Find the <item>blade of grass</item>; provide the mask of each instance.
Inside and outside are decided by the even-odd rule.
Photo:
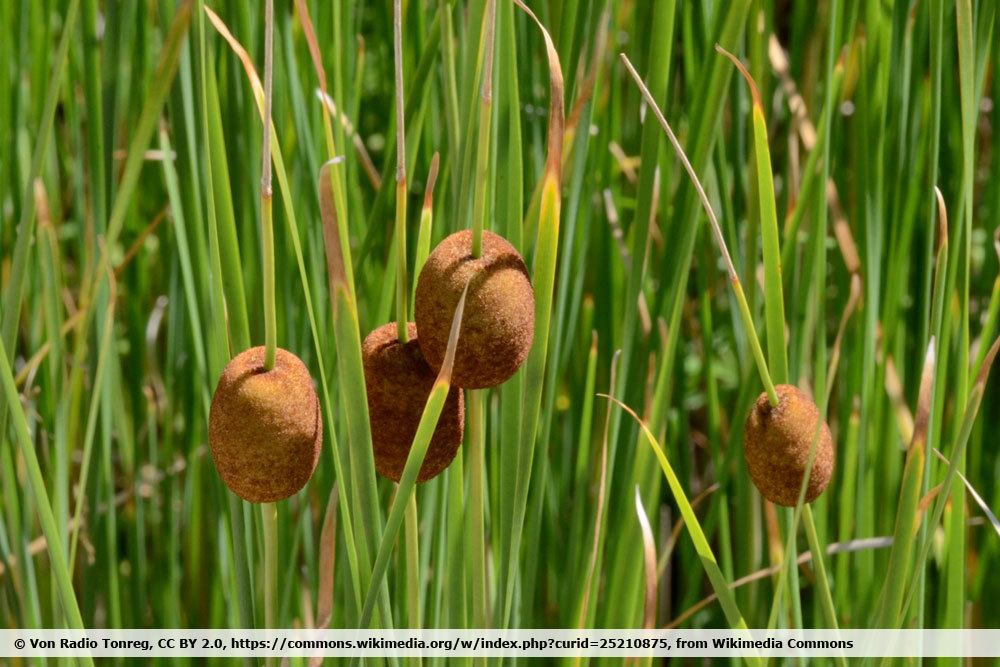
[[[935,362],[934,338],[932,337],[928,346],[921,378],[920,389],[912,437],[907,452],[893,538],[893,543],[882,591],[882,607],[876,627],[889,628],[894,626],[899,617],[905,585],[910,573],[910,562],[917,525],[917,510],[921,492],[926,453],[927,427],[931,405]]]
[[[75,630],[84,630],[84,625],[68,568],[62,543],[31,436],[22,404],[14,382],[13,374],[6,350],[0,345],[0,380],[28,477],[28,481],[40,523],[47,542],[49,556],[64,614],[70,627]],[[85,665],[93,666],[93,662],[88,654],[80,658]]]
[[[975,67],[973,15],[970,0],[955,0],[962,146],[962,180],[960,213],[962,220],[959,227],[962,244],[954,247],[958,263],[951,265],[960,272],[957,282],[959,294],[959,335],[956,362],[958,373],[956,391],[956,405],[965,404],[969,383],[969,349],[970,291],[974,205],[975,138],[978,95],[975,89]],[[947,524],[946,539],[948,543],[945,618],[945,627],[960,628],[965,626],[966,572],[966,540],[964,490],[960,480],[953,476],[949,491],[952,501],[952,521]],[[964,453],[956,458],[957,472],[964,472],[967,466]]]
[[[412,494],[407,505],[405,520],[405,556],[407,628],[421,628],[421,587],[418,512],[416,494]]]
[[[640,427],[649,445],[655,453],[674,499],[680,511],[699,558],[725,614],[730,627],[735,630],[747,630],[747,625],[740,611],[730,587],[719,567],[699,521],[692,508],[684,490],[661,446],[640,417],[628,406],[611,396],[604,394],[597,394],[613,402],[632,417]],[[753,665],[762,664],[755,650],[751,655],[743,657],[747,663]]]
[[[756,183],[756,200],[759,207],[758,215],[761,228],[764,263],[764,304],[769,368],[776,383],[787,383],[789,379],[786,354],[784,299],[782,285],[780,250],[771,156],[767,133],[767,128],[761,96],[756,83],[742,62],[717,43],[714,49],[731,61],[746,81],[751,93],[754,154]]]
[[[371,568],[371,554],[382,540],[383,520],[378,504],[369,418],[361,352],[361,343],[357,311],[353,294],[345,272],[345,253],[339,232],[331,173],[338,162],[329,161],[320,168],[319,187],[329,285],[332,303],[335,339],[339,362],[338,367],[342,403],[346,409],[343,416],[347,424],[351,479],[354,496],[358,501],[358,514],[352,514],[360,524],[355,537],[359,572],[357,591],[368,591],[366,595],[375,589],[368,574]],[[384,627],[392,627],[392,617],[387,586],[383,581],[378,585],[381,622]]]
[[[86,499],[88,476],[91,461],[99,407],[104,391],[93,391],[88,411],[79,476],[77,482],[77,495],[70,536],[68,565],[71,572],[75,569],[79,533],[82,522],[82,512]],[[94,382],[94,387],[103,387],[113,327],[116,287],[113,277],[109,282],[110,292],[105,315],[104,325],[99,345],[98,359]]]
[[[525,384],[521,435],[518,447],[517,466],[514,478],[514,493],[506,578],[504,583],[501,627],[509,627],[512,610],[522,533],[526,511],[547,357],[553,291],[558,252],[561,199],[560,194],[564,108],[562,71],[554,45],[548,32],[531,11],[519,0],[514,0],[518,7],[530,16],[541,31],[545,42],[550,82],[550,93],[547,149],[532,276],[535,290],[535,324],[534,341],[526,363],[524,372]]]
[[[416,252],[414,275],[419,276],[430,252],[431,238],[433,223],[433,199],[434,188],[437,181],[439,166],[439,153],[435,152],[432,157],[425,187],[425,191],[421,213]],[[411,304],[415,296],[411,295]],[[413,289],[415,293],[415,280]]]
[[[758,371],[772,406],[778,406],[778,398],[759,341],[754,323],[737,273],[732,261],[719,224],[699,179],[680,144],[645,84],[626,55],[622,53],[620,57],[626,68],[645,98],[647,104],[653,111],[692,181],[711,224],[711,228],[717,245],[726,266],[730,283],[736,295],[744,325],[750,334],[750,340]]]
[[[949,490],[959,471],[959,462],[965,451],[972,428],[975,422],[992,365],[1000,346],[1000,338],[997,338],[984,359],[983,364],[972,386],[959,431],[950,456],[950,462],[941,485],[942,489]],[[950,501],[949,493],[940,493],[937,498],[929,524],[928,532],[921,541],[914,567],[914,574],[909,583],[906,594],[894,627],[899,627],[906,615],[919,583],[921,571],[927,558],[932,542],[932,531],[938,524],[946,506]]]
[[[15,337],[19,324],[23,300],[24,280],[27,275],[27,265],[31,243],[34,236],[35,212],[34,201],[34,182],[41,174],[48,151],[60,89],[68,58],[69,47],[75,32],[75,25],[79,12],[80,0],[71,0],[65,14],[62,33],[56,52],[45,95],[35,149],[27,178],[27,185],[21,201],[17,237],[12,258],[9,283],[4,293],[2,325],[2,345],[12,353],[14,349]],[[0,407],[0,427],[6,423],[6,407]]]
[[[209,252],[212,280],[211,304],[213,334],[209,351],[210,373],[212,378],[218,377],[231,355],[229,336],[233,336],[236,349],[246,349],[251,346],[241,265],[239,260],[234,218],[218,94],[215,77],[208,75],[207,34],[202,10],[196,12],[201,82],[201,127],[207,148],[201,156],[207,164],[204,170],[208,219]],[[233,494],[227,494],[228,514],[237,605],[241,626],[249,628],[255,626],[253,584],[249,569],[244,517],[246,510],[245,503]],[[203,9],[202,0],[196,0],[198,10]]]
[[[608,469],[609,428],[611,423],[610,416],[612,406],[609,402],[603,434],[597,492],[596,512],[594,522],[594,529],[586,575],[581,592],[576,624],[577,629],[583,629],[590,616],[590,601],[592,596],[596,597],[596,587],[594,583],[594,579],[600,557],[605,523],[604,516],[606,504]],[[612,358],[610,374],[610,388],[614,391],[620,353],[616,351]],[[596,345],[592,345],[592,349],[596,357]],[[592,381],[589,387],[593,387]]]

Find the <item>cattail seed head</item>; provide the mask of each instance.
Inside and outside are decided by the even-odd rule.
[[[381,326],[370,333],[363,342],[362,352],[376,471],[383,476],[399,482],[425,406],[437,376],[424,359],[418,342],[416,324],[407,323],[409,342],[400,343],[395,322]],[[435,477],[451,463],[462,443],[464,423],[464,403],[461,389],[453,385],[448,394],[417,479],[420,483]]]
[[[795,386],[783,384],[775,387],[779,400],[778,406],[771,406],[766,392],[760,395],[747,418],[744,431],[744,453],[751,480],[765,498],[778,505],[792,507],[796,505],[820,415],[814,402]],[[823,421],[819,430],[815,456],[803,502],[810,503],[825,490],[832,476],[835,454],[832,437],[828,425]]]
[[[435,369],[440,368],[445,355],[453,313],[467,283],[468,292],[452,377],[453,385],[469,389],[485,388],[501,384],[513,375],[528,356],[534,335],[534,295],[526,265],[517,250],[501,236],[488,231],[483,232],[481,257],[475,259],[471,253],[472,233],[465,230],[448,236],[429,255],[418,279],[415,297],[415,318],[421,349],[429,365]]]
[[[223,482],[241,498],[254,503],[276,502],[297,493],[310,478],[317,464],[322,446],[323,428],[319,402],[308,369],[298,357],[284,349],[277,349],[275,367],[268,371],[264,370],[265,347],[259,346],[244,351],[232,359],[221,375],[211,405],[209,420],[209,436],[212,458]]]

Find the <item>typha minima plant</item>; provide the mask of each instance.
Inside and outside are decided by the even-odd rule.
[[[436,374],[425,359],[423,339],[415,324],[407,321],[411,289],[407,269],[407,190],[402,53],[401,0],[395,0],[393,7],[396,129],[396,203],[395,226],[396,270],[395,297],[396,321],[377,328],[365,338],[362,348],[375,466],[379,474],[399,483],[426,403],[435,384]],[[465,406],[461,389],[455,387],[450,390],[418,478],[421,482],[435,477],[451,463],[463,441]],[[426,241],[426,234],[421,223],[421,234]]]
[[[213,459],[221,478],[232,491],[244,499],[256,503],[272,503],[287,498],[301,490],[316,468],[322,443],[322,422],[319,401],[307,368],[295,354],[277,347],[274,250],[272,211],[273,194],[270,144],[273,58],[273,0],[267,0],[265,40],[263,141],[260,197],[263,273],[262,289],[265,337],[265,345],[245,350],[234,357],[223,371],[213,397],[209,421],[209,436]]]
[[[302,489],[312,476],[322,449],[323,433],[320,403],[307,368],[297,355],[277,347],[274,250],[272,210],[271,125],[273,62],[273,0],[266,0],[265,16],[264,103],[260,195],[265,346],[248,349],[235,356],[222,372],[213,397],[209,418],[209,438],[213,460],[221,478],[230,490],[245,500],[261,504],[264,551],[264,614],[266,627],[275,627],[278,601],[277,511],[273,503],[288,498]]]
[[[210,20],[237,51],[260,99],[263,130],[260,188],[262,285],[265,345],[243,351],[234,358],[223,372],[216,392],[210,417],[212,452],[221,476],[234,492],[250,502],[269,503],[289,497],[302,488],[315,469],[322,443],[322,420],[319,401],[307,369],[297,355],[277,347],[272,180],[273,124],[270,119],[272,99],[273,55],[273,0],[268,0],[266,15],[264,83],[260,86],[248,57],[216,15],[206,8]],[[266,456],[271,448],[278,451],[268,456],[287,455],[287,461],[273,461]],[[241,446],[241,436],[234,434],[234,429],[242,429],[247,441]],[[304,433],[310,436],[308,448],[299,441],[305,439]],[[273,470],[287,470],[287,475],[273,475]],[[261,426],[258,436],[250,433],[254,426]],[[255,469],[254,451],[262,459]],[[285,392],[289,402],[287,406],[280,403]],[[279,168],[279,180],[283,180],[283,169]],[[283,455],[281,444],[289,445]]]
[[[459,231],[445,238],[428,256],[419,274],[415,295],[414,313],[421,349],[432,367],[438,368],[443,361],[450,325],[450,315],[467,285],[469,290],[466,312],[465,334],[459,344],[454,371],[454,381],[457,386],[469,389],[479,389],[497,386],[510,378],[527,359],[535,333],[535,298],[527,268],[521,255],[506,239],[487,229],[487,184],[491,143],[495,17],[495,0],[488,0],[484,18],[485,36],[478,124],[478,140],[471,229]]]
[[[765,389],[751,409],[744,430],[744,452],[749,474],[756,487],[767,500],[798,509],[807,497],[817,498],[829,483],[833,461],[833,446],[828,427],[814,402],[797,388],[786,384],[774,385],[741,282],[730,255],[720,226],[703,187],[674,133],[640,77],[623,53],[621,59],[665,133],[693,184],[710,224],[710,228],[726,268],[730,285],[734,292],[758,372]],[[771,180],[769,156],[759,96],[755,96],[754,115],[755,152],[758,166],[758,198],[770,194],[772,201],[762,203],[762,230],[771,243],[765,243],[766,283],[771,292],[767,301],[782,300],[780,270],[780,251],[776,241],[776,219],[767,210],[773,211],[773,194],[764,183]],[[780,337],[781,344],[771,346],[772,357],[778,359],[779,369],[784,369],[784,314],[772,304],[778,314],[769,320],[769,335]],[[830,601],[829,588],[824,575],[819,582],[827,621],[836,628],[836,618]],[[816,461],[820,462],[820,473],[810,487]],[[773,609],[777,608],[782,589],[779,585]],[[811,524],[811,513],[805,504],[806,523]],[[793,516],[793,527],[787,539],[791,545],[796,520]],[[752,79],[746,74],[749,84],[755,89]],[[783,583],[785,568],[778,580]]]
[[[623,56],[623,61],[636,82],[642,89],[646,102],[656,115],[694,184],[710,223],[710,227],[723,259],[731,286],[736,296],[742,320],[748,332],[755,362],[765,389],[751,410],[745,429],[744,450],[751,479],[764,497],[774,503],[795,507],[799,490],[805,484],[811,500],[818,496],[829,482],[832,466],[832,438],[813,401],[794,386],[784,384],[775,386],[756,333],[756,329],[739,276],[732,261],[720,226],[705,192],[671,129],[629,61]],[[821,461],[822,474],[809,486],[811,469],[816,459]],[[780,267],[776,278],[780,290]],[[814,448],[814,440],[818,440],[818,455]],[[819,430],[819,438],[814,437]]]

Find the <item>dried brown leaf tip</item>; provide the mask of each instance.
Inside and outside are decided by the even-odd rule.
[[[483,231],[483,249],[480,258],[473,258],[471,250],[472,232],[466,230],[450,235],[429,255],[418,279],[415,297],[415,319],[421,351],[432,369],[439,369],[444,360],[454,311],[467,284],[468,292],[451,380],[454,385],[471,390],[499,385],[511,377],[526,359],[530,351],[534,333],[534,295],[526,265],[517,250],[501,236],[488,231]]]
[[[222,373],[212,401],[209,420],[209,438],[213,460],[223,482],[241,498],[254,503],[275,502],[289,497],[302,489],[315,470],[322,446],[323,428],[318,398],[307,368],[297,356],[283,349],[277,349],[275,367],[269,371],[264,371],[264,346],[247,349],[232,359]]]
[[[749,474],[754,484],[766,499],[778,505],[794,507],[797,502],[817,426],[821,419],[816,404],[798,388],[791,385],[784,384],[775,386],[779,399],[777,407],[771,405],[765,392],[760,395],[747,418],[744,433],[744,452]],[[826,423],[822,422],[819,429],[815,457],[803,502],[810,503],[823,492],[830,482],[834,466],[835,454],[831,433]]]
[[[421,355],[415,323],[408,323],[409,342],[400,344],[395,321],[373,330],[363,342],[362,352],[375,463],[378,473],[396,482],[400,479],[425,406],[437,376]],[[451,387],[418,476],[417,482],[427,481],[442,472],[453,460],[463,440],[464,404],[461,388]]]

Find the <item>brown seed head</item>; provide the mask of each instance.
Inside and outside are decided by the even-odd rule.
[[[408,323],[409,342],[402,344],[398,341],[396,323],[392,322],[373,330],[363,342],[362,352],[376,471],[397,483],[401,476],[426,403],[437,376],[424,359],[418,342],[416,324]],[[453,386],[449,392],[417,479],[420,483],[435,477],[451,463],[462,443],[464,423],[464,403],[461,389]]]
[[[499,235],[484,230],[482,254],[477,260],[471,256],[471,232],[466,230],[447,236],[429,256],[418,279],[415,297],[415,318],[422,351],[431,368],[439,369],[445,355],[453,314],[467,282],[469,287],[452,376],[453,385],[470,389],[491,387],[501,384],[512,376],[528,356],[534,333],[534,294],[524,261],[514,247]]]
[[[759,396],[746,421],[744,433],[744,451],[749,474],[754,484],[766,499],[778,505],[794,507],[797,502],[817,424],[820,418],[817,407],[813,401],[795,386],[778,384],[775,388],[779,398],[778,407],[772,407],[765,392]],[[806,490],[804,502],[809,503],[819,496],[829,484],[833,472],[835,453],[831,433],[824,421],[820,427],[814,462]]]
[[[209,435],[212,457],[221,478],[232,491],[245,500],[256,503],[275,502],[291,496],[303,488],[316,468],[322,445],[322,420],[317,396],[308,370],[299,358],[286,350],[277,349],[275,367],[264,372],[264,346],[247,349],[232,359],[221,375],[211,405],[209,420]]]

